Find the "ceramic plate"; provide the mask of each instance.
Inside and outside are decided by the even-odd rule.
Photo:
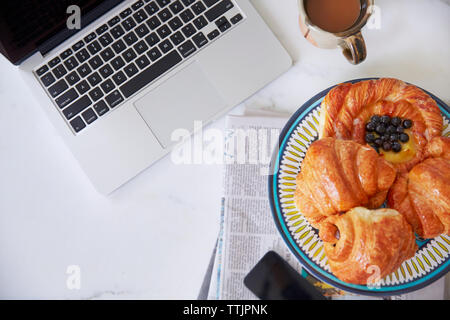
[[[399,269],[380,281],[379,286],[372,288],[366,286],[347,283],[340,280],[331,273],[324,250],[323,244],[318,235],[318,231],[309,224],[295,206],[293,199],[295,188],[295,182],[301,163],[310,144],[318,139],[318,134],[320,105],[323,99],[334,86],[323,91],[304,104],[291,118],[281,132],[279,151],[273,155],[274,159],[269,180],[269,193],[272,212],[277,227],[288,247],[304,267],[317,278],[331,285],[343,290],[359,294],[381,296],[385,296],[402,294],[422,288],[443,276],[450,270],[450,237],[443,235],[425,241],[416,239],[419,248],[414,257],[404,262]],[[448,106],[435,96],[426,91],[439,105],[444,119],[444,136],[450,136],[450,110]],[[356,79],[348,82],[353,83],[369,79]]]

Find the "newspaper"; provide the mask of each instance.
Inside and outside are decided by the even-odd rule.
[[[228,138],[225,150],[225,157],[230,161],[225,161],[224,170],[224,196],[222,200],[220,231],[208,295],[208,299],[231,299],[236,300],[258,298],[244,286],[243,280],[246,275],[254,266],[268,251],[273,250],[281,256],[304,277],[312,283],[326,296],[336,299],[382,299],[368,296],[360,296],[348,293],[317,280],[302,269],[301,265],[291,253],[280,236],[274,224],[268,199],[267,176],[270,164],[265,156],[257,157],[258,161],[249,162],[248,158],[242,163],[236,163],[236,130],[278,133],[277,138],[282,128],[288,119],[275,114],[265,113],[264,116],[228,116],[226,125]],[[423,289],[406,295],[392,297],[389,299],[443,299],[445,291],[445,278]],[[252,148],[252,144],[247,142],[244,149],[247,155],[256,153]],[[268,141],[261,141],[258,137],[256,146],[259,148]],[[270,141],[272,151],[278,141]]]

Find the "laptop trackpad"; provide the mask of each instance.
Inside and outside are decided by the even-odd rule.
[[[191,133],[194,128],[194,121],[205,121],[209,120],[216,114],[226,106],[226,103],[203,72],[198,64],[194,62],[134,103],[136,108],[164,148],[166,148],[172,144],[171,137],[172,132],[179,128],[188,129]]]

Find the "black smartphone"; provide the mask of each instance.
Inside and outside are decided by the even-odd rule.
[[[281,257],[275,251],[269,251],[244,278],[244,285],[258,297],[263,300],[327,300],[312,284],[305,279]]]

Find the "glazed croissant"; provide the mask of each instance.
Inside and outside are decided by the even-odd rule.
[[[394,165],[398,170],[407,171],[424,159],[424,151],[427,144],[432,138],[440,136],[443,128],[443,120],[439,108],[434,100],[427,94],[416,86],[407,84],[402,81],[395,79],[381,78],[383,79],[363,81],[354,84],[345,83],[333,88],[326,96],[321,104],[321,113],[319,138],[328,137],[335,137],[339,139],[350,139],[365,145],[366,124],[373,115],[386,115],[392,117],[399,117],[403,119],[410,119],[414,124],[410,132],[414,153],[407,158],[396,161]]]
[[[443,233],[450,235],[450,138],[444,137],[433,138],[426,150],[426,154],[429,158],[417,165],[408,173],[403,173],[398,176],[388,196],[388,205],[402,213],[418,235],[423,238],[433,238]]]
[[[336,215],[328,218],[320,225],[319,236],[324,242],[324,247],[332,273],[343,281],[355,284],[364,284],[373,283],[396,270],[406,260],[414,256],[417,249],[413,232],[411,227],[400,213],[391,209],[369,210],[365,208],[357,207],[342,215]]]
[[[337,140],[333,138],[325,138],[311,144],[302,163],[301,170],[296,179],[296,188],[294,199],[298,209],[313,226],[317,227],[320,222],[328,216],[347,211],[358,206],[365,206],[369,208],[377,208],[383,204],[388,192],[396,177],[396,171],[393,166],[382,158],[371,148],[349,140]]]

